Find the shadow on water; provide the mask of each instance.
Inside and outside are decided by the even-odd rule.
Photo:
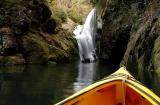
[[[73,78],[75,78],[74,75],[74,65],[70,64],[71,65],[63,64],[62,65],[58,65],[54,66],[50,65],[51,66],[27,66],[23,67],[17,66],[18,67],[1,68],[0,71],[0,105],[54,105],[52,104],[64,98],[63,96],[64,94],[64,87],[74,82]]]
[[[118,66],[114,65],[108,65],[97,62],[91,63],[86,63],[74,62],[76,63],[65,64],[61,64],[44,66],[40,65],[34,66],[20,66],[4,68],[0,68],[0,105],[52,105],[54,104],[77,91],[78,91],[87,86],[99,80],[112,73],[118,69]],[[148,87],[158,94],[160,95],[160,73],[147,72],[143,71],[138,73],[130,71],[134,76]]]

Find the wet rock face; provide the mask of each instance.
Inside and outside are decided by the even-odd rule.
[[[2,6],[0,8],[0,27],[12,27],[14,34],[19,35],[25,35],[30,30],[28,29],[33,29],[40,30],[45,23],[46,26],[46,22],[50,21],[52,24],[53,27],[53,23],[55,27],[52,28],[52,33],[53,33],[56,26],[56,23],[52,21],[51,22],[51,17],[52,13],[50,9],[46,3],[45,4],[44,0],[26,0],[28,1],[20,0],[10,0],[12,1],[2,0],[5,1],[1,4]],[[50,23],[49,26],[51,26]]]
[[[48,60],[51,60],[55,62],[68,62],[72,59],[70,59],[73,54],[75,48],[75,44],[71,34],[65,30],[58,30],[58,29],[54,32],[57,25],[54,19],[51,17],[52,13],[49,7],[46,2],[48,1],[44,0],[0,0],[0,66],[6,65],[27,64],[42,64],[47,63]]]
[[[124,57],[121,63],[121,65],[125,65],[128,69],[133,70],[141,70],[139,71],[148,70],[158,70],[160,66],[159,57],[159,47],[158,47],[160,39],[159,41],[159,39],[160,25],[159,27],[160,17],[159,11],[160,2],[156,0],[155,0],[148,2],[153,5],[147,6],[149,7],[145,9],[142,15],[142,18],[138,19],[134,24],[132,28],[131,35]]]
[[[101,47],[101,52],[100,56],[104,61],[108,61],[110,63],[114,63],[118,64],[121,62],[120,66],[125,65],[128,69],[133,70],[154,70],[159,69],[160,65],[159,58],[160,60],[159,43],[159,35],[160,29],[159,25],[160,19],[160,8],[159,10],[160,5],[160,1],[158,0],[151,0],[153,1],[147,0],[129,0],[131,1],[125,0],[120,0],[116,1],[113,0],[112,2],[107,4],[103,17],[103,26],[102,30]]]
[[[115,3],[107,5],[106,10],[103,17],[103,23],[101,43],[101,49],[100,58],[104,61],[110,63],[119,64],[121,60],[122,59],[126,49],[129,37],[130,37],[130,32],[132,27],[132,23],[133,23],[131,14],[128,12],[131,11],[130,6],[128,6],[120,1],[116,1]]]
[[[21,52],[23,55],[24,59],[25,59],[27,64],[42,64],[46,62],[47,61],[47,57],[45,53],[45,52],[41,46],[39,46],[39,44],[35,42],[35,41],[30,38],[26,36],[27,37],[23,37],[21,41],[22,41],[21,44],[22,44],[21,47]],[[32,37],[31,35],[30,37]]]
[[[127,45],[129,37],[129,32],[131,29],[131,27],[129,26],[123,29],[120,29],[116,30],[116,32],[107,33],[107,28],[103,34],[106,33],[105,36],[102,36],[101,43],[101,56],[100,56],[102,60],[108,63],[119,64],[121,60],[122,59],[124,54],[127,47]]]
[[[158,47],[160,39],[159,41],[159,39],[160,25],[159,27],[160,18],[156,17],[153,17],[153,18],[146,21],[145,21],[139,25],[139,27],[136,32],[134,32],[131,34],[130,41],[128,44],[128,46],[122,62],[121,61],[121,65],[124,65],[131,70],[136,70],[134,69],[141,70],[154,70],[158,69],[160,64],[159,59],[159,47]]]

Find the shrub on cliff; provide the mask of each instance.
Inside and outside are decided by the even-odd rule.
[[[61,19],[63,23],[64,22],[65,22],[67,18],[67,14],[61,9],[57,9],[59,10],[54,11],[54,15]]]
[[[82,23],[83,19],[84,16],[85,18],[91,9],[91,4],[89,2],[91,1],[85,0],[53,0],[49,3],[54,15],[53,17],[57,20],[58,23],[63,22],[64,22],[63,19],[67,19],[65,17],[67,16],[75,22],[80,23]]]
[[[69,18],[71,18],[74,22],[82,24],[83,23],[83,19],[82,16],[73,11],[70,11],[68,14]]]

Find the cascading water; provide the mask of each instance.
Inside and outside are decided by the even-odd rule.
[[[88,15],[84,24],[85,25],[78,25],[74,31],[73,33],[75,34],[75,37],[77,41],[79,49],[79,55],[82,62],[91,62],[96,60],[97,59],[96,52],[96,42],[97,26],[96,11],[95,7],[94,9],[92,9],[90,13]]]

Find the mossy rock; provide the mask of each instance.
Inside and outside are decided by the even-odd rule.
[[[65,22],[67,18],[67,14],[61,9],[54,11],[54,15],[62,20],[62,22]]]
[[[1,56],[0,59],[1,64],[5,66],[6,64],[6,66],[9,65],[18,65],[25,64],[25,61],[22,55],[23,54],[15,54],[17,55],[7,56]]]
[[[75,13],[74,11],[70,11],[68,14],[68,17],[74,21],[74,22],[82,24],[83,22],[83,17],[79,14]]]
[[[48,61],[48,65],[56,65],[57,63],[53,61]]]
[[[154,45],[154,49],[152,53],[152,58],[151,59],[153,60],[153,64],[155,68],[158,68],[160,64],[160,35],[156,40]]]
[[[75,48],[75,44],[72,37],[68,32],[63,30],[59,30],[59,32],[57,34],[51,35],[43,33],[30,33],[22,39],[23,51],[22,51],[27,63],[35,64],[36,63],[47,63],[47,61],[60,62],[69,62],[72,57],[73,57],[73,53]]]
[[[47,62],[47,58],[49,53],[49,49],[47,44],[43,41],[43,38],[38,35],[32,34],[34,33],[29,33],[28,36],[23,37],[22,40],[22,49],[24,49],[20,52],[22,52],[24,57],[25,57],[26,63],[31,64],[40,64],[45,63]]]
[[[58,16],[55,16],[53,17],[59,27],[61,25],[62,21]]]

